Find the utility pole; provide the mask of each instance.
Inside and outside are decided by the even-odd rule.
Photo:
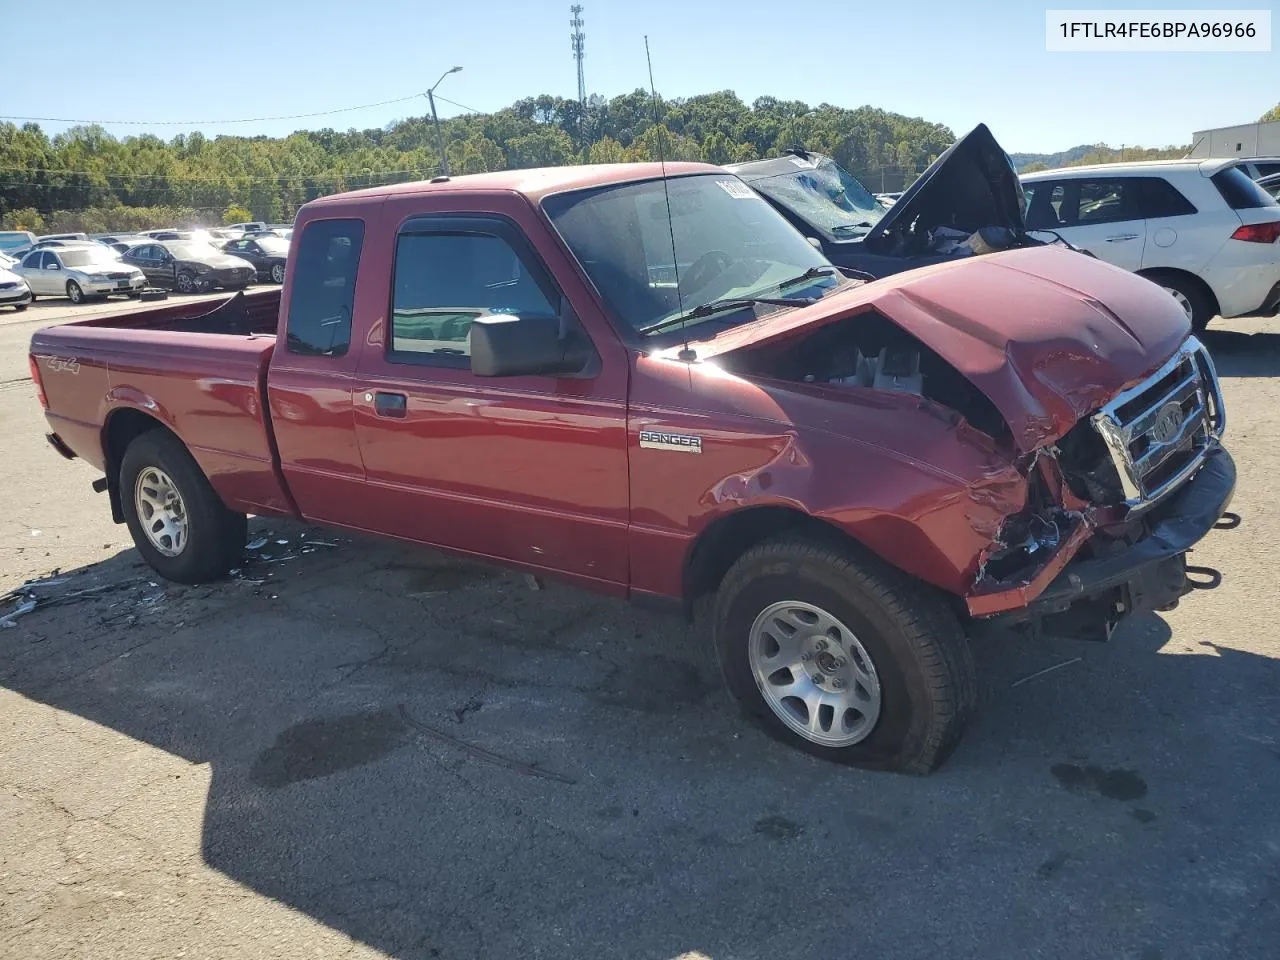
[[[570,23],[572,29],[571,38],[571,46],[576,63],[578,98],[580,108],[578,122],[579,146],[585,157],[587,149],[585,123],[586,115],[586,95],[584,71],[585,35],[582,29],[584,22],[581,16],[584,8],[579,4],[575,4],[570,7],[572,16]]]
[[[440,79],[425,92],[430,105],[441,161],[443,176],[450,176],[450,171],[445,144],[437,114],[434,97],[434,91],[447,76],[462,70],[462,66],[454,66],[441,75]]]

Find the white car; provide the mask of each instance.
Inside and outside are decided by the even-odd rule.
[[[1032,173],[1021,177],[1027,200],[1026,229],[1051,232],[1103,260],[1138,273],[1163,286],[1179,300],[1197,332],[1203,330],[1211,318],[1276,313],[1280,305],[1280,205],[1230,159],[1156,161],[1074,167]]]
[[[146,283],[144,273],[136,267],[122,263],[114,251],[100,244],[90,243],[81,246],[52,248],[30,251],[12,271],[29,285],[31,299],[41,296],[67,297],[76,305],[91,297],[105,297],[115,294],[139,295]]]
[[[25,280],[10,269],[16,263],[9,258],[0,254],[0,307],[11,306],[18,312],[25,310],[32,298],[31,292]]]

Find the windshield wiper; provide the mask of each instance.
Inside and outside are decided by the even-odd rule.
[[[782,281],[776,285],[780,290],[806,281],[834,275],[837,270],[833,267],[811,267],[802,274],[792,278]]]
[[[757,304],[763,304],[790,307],[808,306],[818,301],[812,298],[757,297],[743,297],[714,300],[701,304],[686,314],[669,318],[639,329],[639,334],[649,334],[691,320],[702,319],[721,312],[740,309]],[[785,281],[780,287],[794,281]],[[793,282],[808,278],[802,277]]]
[[[855,223],[839,224],[831,228],[833,233],[843,233],[852,232],[861,229],[869,230],[873,227],[872,223],[865,221]]]

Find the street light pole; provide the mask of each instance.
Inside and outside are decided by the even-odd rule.
[[[454,66],[441,75],[439,79],[426,93],[430,105],[441,161],[443,174],[448,177],[450,173],[445,144],[437,114],[433,92],[447,76],[462,70],[462,66]]]

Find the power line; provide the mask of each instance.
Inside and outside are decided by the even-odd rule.
[[[448,103],[456,107],[478,114],[485,112],[449,99],[437,93],[433,96],[438,100]]]
[[[419,174],[421,170],[409,169],[383,171],[369,170],[341,171],[309,174],[287,175],[250,175],[230,173],[215,177],[183,176],[165,173],[109,173],[101,171],[83,171],[52,168],[10,167],[0,166],[0,171],[12,173],[41,174],[68,176],[100,177],[106,179],[153,179],[177,182],[205,182],[220,183],[228,181],[285,182],[308,180],[331,180],[406,174]],[[19,185],[42,186],[57,186],[53,185],[29,184],[25,181],[13,181]]]
[[[47,122],[79,124],[152,126],[218,125],[260,122],[269,121],[303,119],[356,111],[418,99],[422,94],[418,93],[402,97],[366,104],[308,113],[235,119],[203,120],[168,120],[164,121],[144,120],[112,120],[0,115],[0,119],[19,121]]]

